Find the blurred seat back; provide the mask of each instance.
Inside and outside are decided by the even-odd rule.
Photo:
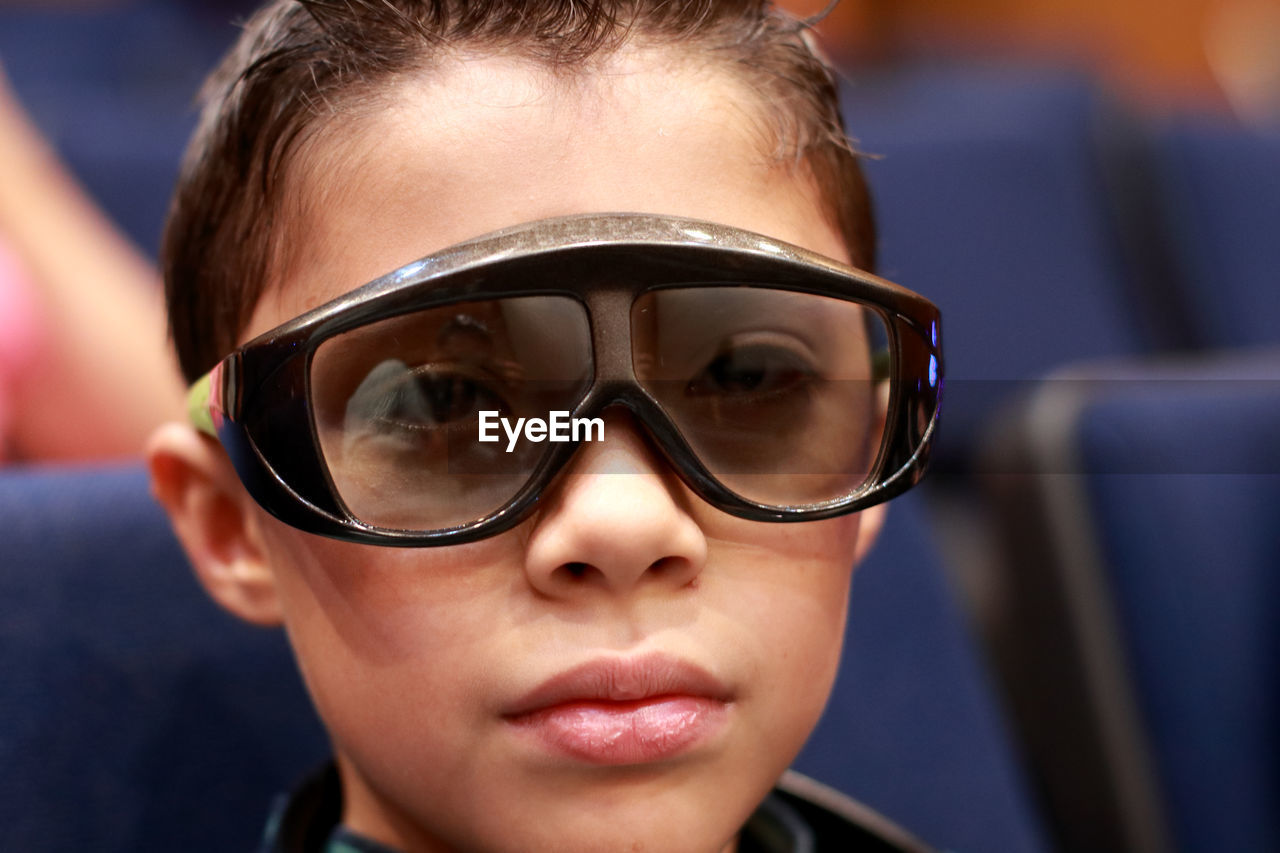
[[[1118,242],[1112,230],[1097,146],[1108,112],[1090,82],[1077,76],[1022,67],[974,68],[941,66],[851,76],[843,97],[844,120],[861,150],[873,156],[863,164],[873,192],[881,242],[881,274],[929,297],[942,309],[947,378],[940,452],[945,464],[968,452],[982,422],[1019,388],[1053,368],[1078,359],[1134,353],[1142,347]]]
[[[87,470],[0,471],[0,673],[0,845],[4,850],[75,851],[203,851],[256,849],[273,798],[327,757],[326,740],[305,695],[281,633],[248,627],[217,609],[198,586],[158,507],[151,500],[143,471],[137,467]]]
[[[1019,419],[998,438],[1000,449],[1021,448],[1023,471],[1014,470],[1008,455],[990,481],[999,496],[1012,557],[997,596],[1008,603],[1001,656],[1009,692],[1056,826],[1068,849],[1214,851],[1280,849],[1280,568],[1280,350],[1164,365],[1118,364],[1081,368],[1047,381]]]
[[[1154,144],[1159,195],[1171,250],[1178,265],[1178,276],[1187,292],[1188,313],[1201,344],[1208,347],[1237,347],[1280,343],[1280,241],[1276,236],[1280,223],[1280,132],[1267,133],[1223,124],[1185,120],[1157,132]]]
[[[846,792],[888,816],[940,849],[1015,852],[1048,850],[1033,799],[976,642],[942,566],[918,493],[908,493],[890,504],[886,524],[872,551],[855,573],[841,670],[826,713],[795,767]]]

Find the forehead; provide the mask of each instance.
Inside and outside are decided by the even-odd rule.
[[[300,150],[291,177],[284,227],[289,250],[278,284],[265,293],[242,340],[246,340],[320,304],[428,253],[494,230],[542,218],[578,213],[616,211],[671,214],[716,221],[765,233],[844,260],[845,248],[823,215],[817,193],[802,169],[774,162],[762,109],[741,81],[665,51],[632,49],[610,57],[588,71],[561,76],[534,63],[511,57],[458,58],[395,84],[352,116],[337,118]]]

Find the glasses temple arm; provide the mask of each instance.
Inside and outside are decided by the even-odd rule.
[[[217,438],[210,402],[213,375],[214,371],[211,371],[192,384],[187,392],[186,403],[189,422],[200,431],[213,437]]]

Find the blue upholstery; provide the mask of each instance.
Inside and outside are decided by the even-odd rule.
[[[1280,849],[1280,444],[1280,351],[1257,358],[1173,374],[1157,373],[1125,393],[1109,388],[1082,411],[1077,431],[1088,482],[1088,497],[1134,688],[1176,843],[1183,851],[1264,851]]]
[[[1220,347],[1242,346],[1280,342],[1280,276],[1280,240],[1275,239],[1280,216],[1280,134],[1250,131],[1237,127],[1185,121],[1165,129],[1157,138],[1157,157],[1167,225],[1188,291],[1191,317],[1205,344]]]
[[[1008,852],[1046,850],[1024,779],[1012,753],[1006,728],[994,699],[976,647],[943,570],[916,493],[910,493],[892,502],[883,534],[854,578],[842,669],[824,717],[796,764],[796,768],[847,792],[910,829],[927,842],[951,850]]]
[[[941,67],[874,75],[852,75],[843,100],[846,124],[862,150],[879,158],[864,162],[880,225],[882,274],[928,296],[941,306],[948,378],[941,449],[945,457],[961,452],[987,414],[1019,388],[1010,380],[1032,380],[1058,365],[1083,358],[1136,352],[1139,346],[1114,235],[1110,232],[1094,134],[1101,112],[1097,94],[1080,78],[1019,68],[994,69]]]
[[[5,849],[70,853],[74,851],[217,851],[254,849],[273,797],[327,755],[326,741],[296,675],[283,636],[238,623],[207,600],[190,573],[158,507],[151,501],[141,469],[0,473],[0,673],[0,834]]]
[[[1011,558],[990,578],[990,598],[1004,603],[992,625],[1004,685],[1046,807],[1046,819],[1067,849],[1262,851],[1280,849],[1280,477],[1280,349],[1164,362],[1107,362],[1082,365],[1043,383],[1027,409],[1013,416],[994,444],[1021,468],[1005,467],[989,478]]]
[[[0,821],[7,848],[47,851],[215,851],[251,849],[273,794],[290,784],[325,754],[325,745],[280,634],[243,626],[216,609],[197,588],[159,510],[151,502],[141,470],[6,471],[1,476],[0,599],[0,694]],[[1042,850],[995,708],[911,500],[894,505],[885,539],[857,578],[849,630],[848,662],[825,720],[799,766],[861,797],[930,840],[959,849]]]

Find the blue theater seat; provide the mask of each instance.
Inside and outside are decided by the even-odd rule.
[[[1170,242],[1189,301],[1189,316],[1203,345],[1214,347],[1235,347],[1280,343],[1280,242],[1275,236],[1280,219],[1280,133],[1187,119],[1165,127],[1155,135],[1154,144],[1161,202]]]
[[[309,707],[280,633],[243,626],[208,603],[193,580],[138,468],[62,470],[0,473],[0,554],[0,763],[0,825],[6,849],[69,853],[73,851],[216,851],[252,849],[272,797],[325,756],[325,739]],[[894,505],[885,539],[857,578],[850,623],[848,658],[827,717],[798,765],[851,792],[936,843],[966,850],[1034,851],[1044,848],[979,665],[910,499]]]
[[[70,853],[74,851],[218,851],[255,849],[272,798],[327,755],[326,741],[294,670],[283,636],[238,623],[204,598],[149,491],[140,467],[110,469],[0,472],[0,673],[0,835],[4,849]]]
[[[1280,351],[1211,356],[1192,363],[1095,365],[1047,381],[1001,445],[1028,449],[1021,474],[1006,466],[993,485],[1003,492],[1005,530],[1021,543],[998,594],[1024,610],[1006,632],[1019,654],[1006,679],[1049,804],[1051,822],[1079,849],[1218,851],[1280,850],[1280,528]]]
[[[928,296],[941,307],[947,364],[946,422],[939,447],[945,464],[966,453],[985,418],[1027,383],[1059,365],[1079,359],[1139,352],[1142,345],[1118,242],[1111,230],[1098,149],[1099,129],[1109,113],[1089,81],[1069,74],[1018,67],[924,67],[882,73],[852,73],[844,88],[843,109],[849,132],[874,159],[863,161],[879,220],[882,274]]]
[[[796,764],[796,768],[845,791],[892,818],[940,848],[962,851],[1034,851],[1047,849],[1030,792],[1011,747],[1009,735],[974,640],[946,576],[917,493],[909,493],[892,502],[882,536],[855,575],[841,672],[822,721]]]

